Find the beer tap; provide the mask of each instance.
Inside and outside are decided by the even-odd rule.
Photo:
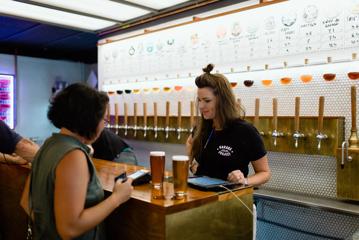
[[[143,129],[144,133],[143,136],[146,137],[147,135],[147,128],[148,130],[147,121],[147,104],[145,103],[143,103]]]
[[[181,136],[181,132],[184,130],[181,127],[181,111],[182,105],[180,101],[178,101],[178,109],[177,124],[177,139],[180,140]]]
[[[170,102],[168,101],[166,101],[166,110],[165,125],[166,126],[164,130],[165,130],[165,137],[167,140],[169,136],[170,126],[169,128],[170,120],[169,122],[170,118]]]
[[[128,132],[128,107],[127,103],[124,103],[124,127],[125,131],[124,135],[127,136]]]
[[[193,132],[194,124],[194,115],[195,105],[194,101],[191,101],[190,104],[190,127],[189,132],[191,133]]]
[[[137,129],[138,131],[137,122],[137,103],[134,103],[134,124],[133,128],[134,132],[133,136],[136,137],[137,135]]]
[[[300,97],[296,97],[295,100],[295,109],[294,130],[293,137],[295,142],[294,144],[296,149],[298,146],[298,142],[300,138],[304,138],[305,136],[304,134],[299,131],[300,127]]]
[[[356,99],[356,86],[352,86],[351,89],[351,107],[352,123],[351,134],[349,140],[349,148],[352,149],[359,149],[359,138],[358,138],[356,122],[357,121],[356,116],[356,111],[357,113],[356,106],[357,108]]]
[[[109,123],[105,126],[108,128],[111,128],[111,123],[110,108],[110,103],[108,103],[107,107],[107,111],[106,115],[107,123]]]
[[[358,138],[356,122],[357,121],[356,116],[357,111],[356,106],[357,108],[356,97],[356,86],[352,86],[351,89],[351,115],[352,119],[351,123],[352,125],[351,130],[351,134],[349,138],[349,144],[345,141],[344,140],[342,144],[341,169],[345,168],[344,167],[345,161],[345,155],[347,160],[349,162],[353,161],[353,156],[349,156],[349,151],[347,150],[359,150],[359,138]],[[344,154],[344,150],[346,150],[346,154]]]
[[[118,134],[119,124],[118,108],[118,104],[116,103],[114,104],[115,118],[115,123],[114,127],[115,129],[115,133]]]
[[[259,114],[260,104],[260,100],[261,99],[257,98],[255,100],[255,111],[254,122],[253,122],[255,127],[256,127],[262,137],[263,136],[265,135],[264,132],[259,130]]]
[[[274,146],[277,146],[277,138],[280,137],[284,136],[284,134],[283,133],[278,131],[278,103],[277,98],[273,98],[273,129],[272,136],[274,140],[273,141]]]
[[[329,137],[327,135],[323,133],[323,129],[324,105],[324,96],[320,96],[319,101],[318,119],[318,132],[316,136],[318,142],[318,146],[317,147],[319,151],[321,148],[321,142]]]
[[[153,103],[154,107],[153,105],[154,109],[153,111],[154,113],[154,129],[153,127],[154,132],[155,136],[154,134],[155,139],[157,139],[158,133],[158,122],[157,107],[157,103],[155,102]]]

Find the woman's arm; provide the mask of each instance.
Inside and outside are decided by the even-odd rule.
[[[271,172],[269,167],[267,155],[265,155],[265,156],[255,161],[252,161],[251,163],[253,167],[255,174],[248,177],[247,180],[249,185],[257,186],[265,183],[268,182],[271,176]]]
[[[27,164],[28,162],[28,161],[19,156],[15,154],[8,154],[0,153],[0,162],[6,163],[9,164],[20,164],[18,165]]]
[[[36,154],[39,149],[39,147],[37,144],[30,140],[25,138],[23,138],[16,144],[15,153],[24,159],[29,162],[32,162]]]
[[[243,184],[251,185],[256,186],[266,183],[270,178],[271,177],[271,173],[269,168],[267,155],[266,155],[261,158],[255,161],[251,161],[255,174],[252,175],[247,177],[247,180],[244,176],[243,173],[239,170],[235,170],[228,174],[228,181],[233,182],[237,182]]]
[[[54,206],[55,218],[57,230],[63,239],[68,239],[76,237],[93,228],[100,223],[116,208],[122,203],[128,200],[132,190],[131,179],[122,184],[120,182],[116,182],[112,193],[108,198],[96,205],[86,209],[84,208],[87,190],[87,186],[90,179],[90,174],[88,168],[87,160],[83,152],[79,150],[74,150],[64,157],[56,168],[56,174],[54,198]]]

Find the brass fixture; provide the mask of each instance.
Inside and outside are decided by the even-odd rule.
[[[277,144],[277,139],[278,137],[282,137],[285,135],[282,132],[278,131],[278,103],[277,98],[273,98],[273,120],[272,125],[273,133],[272,131],[273,144],[276,148]]]
[[[294,142],[295,148],[298,148],[298,142],[300,138],[304,138],[306,136],[298,130],[300,130],[300,97],[296,97],[295,100],[295,112],[294,127],[294,131],[293,136],[295,143]]]
[[[329,137],[327,135],[323,133],[323,126],[324,108],[324,96],[320,96],[319,101],[318,119],[318,131],[316,136],[318,143],[317,149],[320,150],[321,148],[321,142]]]

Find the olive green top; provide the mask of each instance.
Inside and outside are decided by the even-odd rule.
[[[79,141],[75,138],[67,135],[59,134],[54,134],[49,138],[48,138],[37,154],[33,162],[31,174],[31,181],[29,198],[30,202],[30,207],[34,216],[34,238],[37,239],[62,239],[61,238],[56,228],[54,212],[54,192],[56,172],[56,168],[66,154],[76,149],[83,151],[86,156],[87,160],[90,177],[87,188],[86,198],[84,204],[86,208],[96,205],[104,199],[104,192],[96,173],[95,167],[89,156],[90,149],[84,144]],[[77,238],[83,240],[104,239],[101,227],[97,225],[97,227],[85,233]]]

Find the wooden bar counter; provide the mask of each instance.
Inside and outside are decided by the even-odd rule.
[[[150,184],[143,185],[135,187],[130,200],[118,208],[106,221],[108,235],[110,239],[168,239],[172,240],[176,239],[180,240],[217,239],[224,239],[228,240],[233,239],[252,239],[252,229],[253,219],[251,213],[242,205],[245,204],[251,211],[253,202],[253,187],[241,188],[233,192],[241,199],[242,203],[230,193],[221,193],[200,191],[192,188],[188,188],[187,198],[180,200],[173,200],[173,184],[165,181],[162,193],[152,189]],[[125,171],[129,174],[143,167],[139,167],[100,160],[94,160],[99,176],[106,191],[111,192],[113,187],[114,177]],[[162,195],[162,199],[154,199],[154,198]]]
[[[165,181],[162,191],[153,191],[150,184],[135,186],[130,200],[114,211],[106,220],[106,228],[108,239],[180,239],[190,240],[195,239],[252,239],[252,229],[253,219],[251,214],[244,204],[251,210],[253,202],[253,187],[243,187],[233,191],[240,201],[229,192],[221,193],[200,191],[189,187],[186,198],[181,200],[173,200],[173,184]],[[25,239],[26,225],[26,215],[20,207],[19,202],[25,179],[29,172],[29,168],[19,166],[0,164],[0,229],[3,239]],[[129,174],[143,167],[129,165],[94,159],[94,163],[99,177],[107,194],[111,193],[114,183],[114,177],[125,171]]]

